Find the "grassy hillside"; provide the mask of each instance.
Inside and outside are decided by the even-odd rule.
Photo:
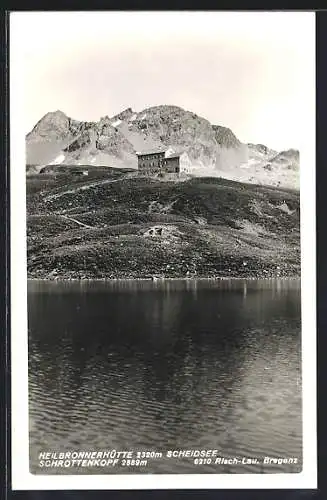
[[[75,177],[68,171],[62,174],[39,174],[27,176],[27,198],[28,276],[36,278],[144,278],[154,276],[160,277],[281,276],[298,275],[300,270],[299,207],[299,193],[291,191],[244,184],[217,178],[199,178],[177,183],[142,178],[122,170],[111,169],[104,171],[96,170],[92,178]]]

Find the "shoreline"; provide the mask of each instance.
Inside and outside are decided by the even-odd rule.
[[[155,278],[157,279],[149,278],[31,278],[27,277],[27,281],[49,281],[53,282],[72,281],[82,282],[89,281],[97,281],[102,282],[107,281],[111,282],[122,281],[147,281],[151,282],[174,281],[219,281],[242,280],[250,280],[254,281],[261,280],[269,281],[270,280],[301,280],[301,276],[272,276],[270,277],[209,277],[187,278],[183,277],[169,278]]]

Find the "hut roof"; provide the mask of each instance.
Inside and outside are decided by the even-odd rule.
[[[152,151],[148,151],[136,152],[136,155],[139,156],[151,155],[158,154],[165,154],[166,150],[150,150]]]

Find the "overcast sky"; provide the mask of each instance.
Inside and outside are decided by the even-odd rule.
[[[314,83],[314,13],[183,12],[18,12],[11,14],[11,40],[13,56],[20,58],[25,95],[24,125],[27,133],[45,113],[59,109],[72,118],[85,121],[97,120],[102,116],[116,114],[129,106],[139,112],[147,107],[163,104],[173,104],[194,112],[216,124],[227,126],[244,142],[259,142],[279,150],[299,146],[302,125],[313,101]]]

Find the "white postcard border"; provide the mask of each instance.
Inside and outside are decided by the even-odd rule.
[[[147,474],[119,475],[69,475],[61,476],[33,475],[29,471],[28,426],[28,375],[27,296],[26,253],[25,160],[25,133],[22,121],[24,110],[24,64],[22,49],[24,43],[15,27],[15,20],[20,16],[28,15],[28,13],[10,13],[10,117],[11,253],[11,337],[12,397],[11,401],[12,419],[11,425],[12,457],[12,489],[17,490],[138,489],[263,489],[267,488],[282,489],[317,488],[316,381],[316,315],[315,200],[315,14],[311,12],[293,13],[307,18],[307,32],[302,35],[308,37],[308,53],[304,60],[311,61],[311,66],[304,69],[312,75],[312,89],[304,95],[299,117],[303,125],[303,138],[300,146],[301,184],[301,248],[302,270],[301,279],[303,378],[303,471],[297,474],[191,474],[151,475]],[[293,31],[290,25],[290,37]]]

